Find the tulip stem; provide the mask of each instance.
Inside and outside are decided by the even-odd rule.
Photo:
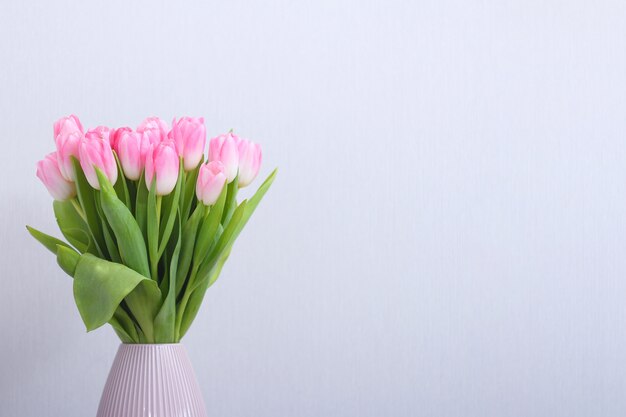
[[[84,221],[86,221],[86,217],[82,208],[77,198],[75,197],[70,200],[77,212]]]

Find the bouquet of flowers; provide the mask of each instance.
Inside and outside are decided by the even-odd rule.
[[[275,169],[250,199],[237,203],[238,189],[249,185],[258,174],[261,162],[261,147],[230,132],[210,139],[207,163],[204,157],[206,134],[203,118],[186,117],[173,120],[171,129],[160,118],[147,118],[135,130],[125,127],[116,129],[100,126],[85,132],[78,118],[72,115],[59,120],[53,125],[56,150],[37,163],[37,174],[54,199],[53,208],[59,228],[66,242],[27,226],[31,235],[56,255],[59,266],[72,277],[75,302],[88,332],[109,323],[124,343],[176,343],[185,335],[197,313],[206,291],[217,279],[235,240],[274,180],[276,173]]]

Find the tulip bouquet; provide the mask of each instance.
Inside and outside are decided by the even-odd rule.
[[[159,118],[148,118],[135,129],[98,127],[85,132],[77,116],[68,116],[54,123],[56,150],[37,163],[37,174],[54,199],[53,208],[59,228],[66,242],[27,226],[31,235],[56,255],[59,266],[74,279],[73,287],[75,302],[88,331],[109,323],[124,343],[176,343],[185,335],[197,313],[206,291],[217,279],[235,240],[274,180],[275,169],[250,199],[237,203],[237,189],[249,185],[258,174],[261,162],[260,146],[230,132],[210,139],[207,163],[204,159],[206,133],[203,119],[186,117],[173,121],[171,128]]]

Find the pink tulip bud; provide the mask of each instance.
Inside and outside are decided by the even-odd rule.
[[[103,127],[99,127],[89,131],[85,134],[85,138],[81,142],[79,148],[80,163],[83,171],[90,185],[96,189],[100,189],[95,167],[99,168],[107,177],[112,185],[116,182],[118,174],[116,161],[114,156],[108,139],[109,137],[110,129]]]
[[[238,138],[231,133],[221,135],[210,140],[208,158],[209,162],[214,161],[219,161],[223,164],[228,183],[232,182],[237,175],[239,159],[237,144]]]
[[[111,129],[109,140],[111,147],[114,151],[119,153],[117,149],[117,145],[121,136],[122,135],[126,132],[130,132],[133,130],[129,127],[119,127],[121,128]]]
[[[219,161],[213,161],[206,164],[202,164],[199,171],[196,189],[197,198],[207,206],[215,204],[221,193],[223,188],[226,183],[226,176],[224,172],[224,165]]]
[[[54,152],[49,154],[42,160],[37,163],[37,177],[41,180],[48,190],[52,197],[56,200],[63,201],[73,197],[76,195],[75,183],[66,180],[63,176],[59,168],[57,153]]]
[[[262,158],[261,146],[245,139],[239,139],[238,144],[239,163],[238,180],[238,186],[241,188],[250,184],[256,177],[260,169]]]
[[[138,180],[145,165],[146,156],[150,149],[150,144],[147,138],[141,134],[128,128],[123,128],[116,131],[116,150],[123,170],[126,177],[132,180]]]
[[[78,118],[73,115],[61,118],[54,123],[54,135],[57,151],[58,165],[61,173],[66,180],[73,181],[75,177],[72,161],[72,156],[78,159],[79,155],[78,146],[83,137],[83,128]]]
[[[99,139],[103,140],[107,142],[111,145],[111,136],[115,130],[105,126],[97,126],[97,127],[89,130],[84,136],[88,139]]]
[[[146,186],[150,189],[154,178],[156,177],[156,191],[157,195],[166,195],[172,192],[178,179],[180,160],[175,148],[175,144],[171,141],[165,141],[157,144],[151,144],[146,156],[145,167],[145,172]]]
[[[177,122],[175,118],[172,123],[172,129],[169,134],[170,138],[175,142],[177,151],[179,156],[183,157],[184,167],[185,171],[190,171],[197,167],[203,155],[206,138],[206,132],[203,118],[182,117]]]
[[[136,131],[146,136],[150,143],[155,144],[164,141],[168,140],[169,127],[166,122],[161,119],[157,117],[149,117],[142,122],[137,128]]]

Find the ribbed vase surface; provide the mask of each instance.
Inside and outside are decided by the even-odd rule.
[[[180,344],[122,344],[119,348],[110,371],[99,405],[97,417],[207,417],[205,406],[195,375],[184,346]]]

